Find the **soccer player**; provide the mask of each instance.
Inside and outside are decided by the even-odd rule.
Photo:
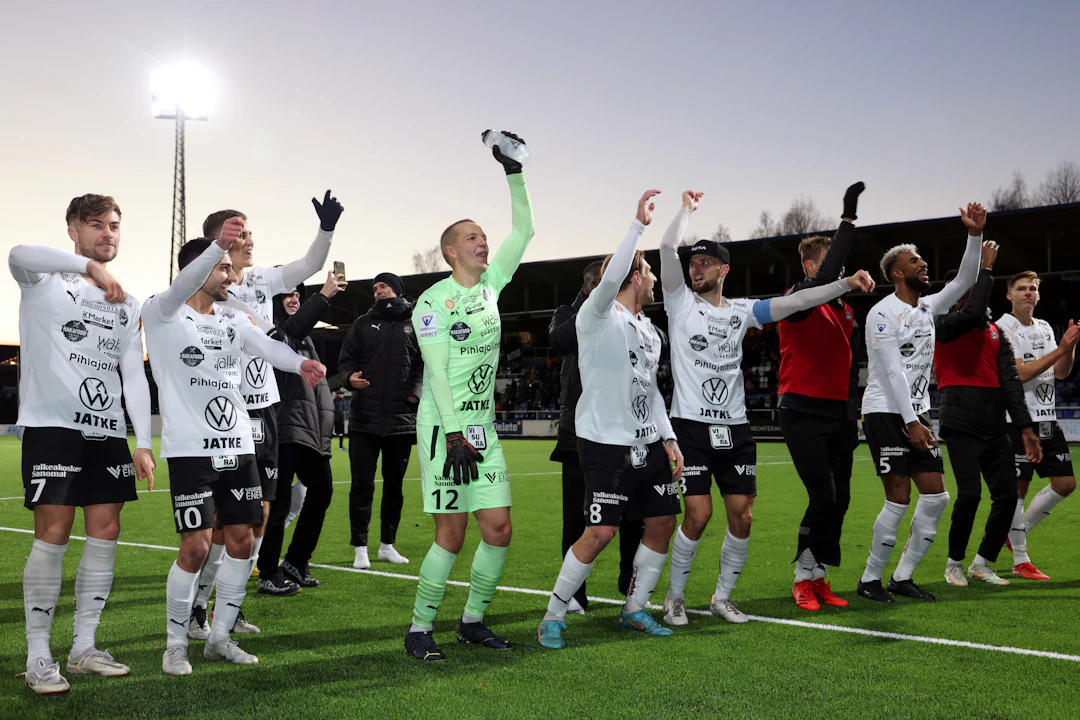
[[[687,461],[681,484],[686,513],[672,545],[670,582],[664,605],[664,623],[677,626],[686,625],[685,588],[700,539],[712,515],[711,485],[714,478],[724,500],[728,525],[721,551],[719,575],[709,610],[730,623],[744,623],[749,619],[730,598],[747,558],[753,504],[756,493],[756,446],[746,416],[744,381],[741,368],[745,332],[834,299],[855,288],[872,291],[875,284],[864,270],[847,279],[834,277],[829,283],[780,297],[763,300],[730,299],[723,296],[723,283],[730,270],[730,254],[722,243],[705,240],[680,248],[683,233],[703,193],[688,191],[682,194],[683,206],[661,241],[661,279],[670,335],[674,392],[671,411],[673,431],[679,438]],[[690,287],[685,281],[680,255],[688,261]]]
[[[1041,461],[1041,447],[1028,413],[1010,342],[988,318],[987,306],[993,283],[991,270],[997,254],[997,243],[983,242],[980,270],[975,286],[945,315],[937,315],[934,362],[940,396],[940,435],[948,443],[950,460],[957,483],[958,495],[952,511],[945,579],[949,585],[967,586],[962,564],[980,500],[980,470],[991,493],[992,504],[980,548],[968,570],[968,577],[997,585],[1009,585],[1009,581],[998,576],[988,563],[995,562],[1008,533],[1016,498],[1016,481],[1006,411],[1022,429],[1023,450],[1032,463]],[[955,276],[955,270],[946,274],[947,283]]]
[[[64,693],[71,687],[52,658],[49,641],[62,581],[62,565],[77,507],[82,507],[87,537],[75,582],[76,605],[73,645],[66,664],[68,673],[124,676],[131,670],[95,646],[95,633],[112,584],[120,513],[125,502],[136,500],[135,481],[146,478],[152,490],[155,464],[151,448],[149,388],[143,367],[139,304],[104,267],[118,255],[122,212],[112,197],[90,194],[74,198],[66,209],[67,232],[74,245],[74,254],[49,247],[16,246],[9,252],[9,269],[22,290],[19,311],[21,354],[18,425],[22,431],[22,468],[26,507],[34,512],[35,538],[24,571],[23,588],[28,651],[24,681],[37,694]],[[121,390],[137,437],[134,458],[129,450]]]
[[[1018,495],[1008,540],[1013,556],[1013,576],[1032,580],[1049,580],[1049,576],[1038,570],[1031,562],[1027,552],[1027,534],[1044,519],[1059,502],[1072,493],[1076,485],[1069,446],[1057,421],[1055,405],[1055,379],[1065,380],[1072,372],[1077,342],[1080,338],[1080,327],[1070,320],[1060,342],[1055,344],[1054,331],[1047,322],[1032,316],[1039,301],[1039,277],[1034,271],[1017,273],[1009,280],[1007,296],[1012,306],[1012,312],[1004,314],[996,323],[1010,340],[1020,380],[1024,383],[1025,399],[1033,421],[1037,423],[1043,450],[1042,462],[1034,463],[1021,452],[1021,425],[1011,417],[1010,433],[1013,443]],[[1048,484],[1039,491],[1024,512],[1024,502],[1033,474],[1037,469],[1040,478],[1049,478]]]
[[[422,293],[411,316],[425,369],[416,428],[425,512],[435,517],[435,539],[421,566],[412,623],[405,637],[405,650],[420,660],[446,660],[432,636],[432,623],[444,595],[449,574],[462,546],[470,512],[474,514],[482,538],[472,562],[469,596],[457,632],[459,640],[502,650],[512,645],[494,634],[482,621],[502,573],[511,535],[509,475],[494,424],[493,382],[499,362],[501,322],[497,301],[501,291],[510,281],[534,232],[532,207],[520,164],[502,155],[496,145],[492,153],[505,170],[511,194],[512,231],[490,262],[487,235],[471,220],[456,221],[443,232],[440,242],[443,256],[454,272]]]
[[[844,518],[850,501],[850,484],[854,451],[858,444],[858,354],[861,349],[861,329],[850,306],[838,297],[815,308],[791,315],[778,323],[780,354],[778,404],[781,429],[796,469],[808,493],[809,502],[799,527],[792,594],[798,608],[815,612],[823,603],[841,608],[849,603],[834,594],[825,579],[828,566],[839,566],[841,558],[840,540]],[[861,181],[846,189],[841,224],[833,237],[819,236],[801,240],[798,251],[805,276],[789,292],[828,284],[840,276],[854,239],[858,198],[866,186]]]
[[[203,223],[203,236],[213,238],[219,237],[224,222],[236,216],[245,222],[244,234],[229,252],[237,281],[229,290],[230,301],[226,305],[247,313],[252,308],[264,330],[273,326],[273,296],[289,291],[320,270],[327,260],[335,226],[344,209],[328,189],[322,203],[311,198],[320,222],[316,236],[303,257],[280,267],[254,267],[254,240],[247,216],[238,210],[222,210],[209,215]],[[280,399],[275,377],[264,358],[244,354],[241,376],[241,390],[251,422],[256,452],[256,463],[263,490],[263,521],[255,528],[255,543],[250,565],[257,566],[271,505],[278,492],[278,448],[276,407]],[[223,533],[216,529],[206,564],[200,575],[199,588],[193,609],[190,638],[204,641],[209,633],[207,608],[225,549]],[[294,595],[300,591],[299,585],[285,578],[274,560],[259,577],[258,589],[259,593],[283,596]],[[232,631],[244,634],[257,634],[261,629],[246,620],[241,612]],[[279,554],[284,527],[273,533]],[[287,484],[281,492],[291,492]]]
[[[869,376],[862,403],[864,429],[875,467],[885,489],[885,503],[874,524],[872,543],[867,563],[857,587],[858,595],[878,602],[894,602],[893,593],[924,600],[935,600],[932,594],[918,587],[912,579],[915,568],[929,550],[950,497],[942,481],[944,468],[941,453],[929,428],[929,378],[933,362],[936,316],[945,314],[975,282],[979,267],[981,238],[987,214],[981,205],[973,203],[960,210],[962,220],[969,232],[966,248],[956,278],[937,294],[923,295],[931,289],[926,262],[913,244],[902,244],[887,250],[879,264],[883,277],[894,285],[895,291],[872,307],[867,320],[867,345],[869,360]],[[911,523],[911,535],[886,590],[880,581],[896,539],[896,532],[909,506],[912,480],[921,494]]]
[[[672,631],[659,625],[645,607],[661,574],[680,508],[677,483],[683,469],[683,459],[656,381],[662,340],[642,309],[653,300],[654,274],[637,245],[656,208],[651,199],[661,191],[649,189],[639,200],[635,219],[617,250],[604,261],[600,283],[583,303],[576,317],[582,390],[575,416],[580,466],[585,478],[587,511],[585,531],[566,554],[538,632],[539,645],[553,650],[567,647],[563,635],[569,603],[594,566],[595,559],[617,534],[623,514],[644,521],[644,532],[636,554],[628,595],[620,616],[619,627],[653,636],[670,636]]]
[[[267,338],[246,314],[217,305],[228,300],[228,286],[236,280],[227,252],[246,230],[242,218],[227,219],[216,241],[204,237],[184,244],[177,256],[181,270],[168,290],[147,299],[144,308],[147,348],[158,389],[162,419],[161,456],[169,461],[174,517],[180,540],[179,557],[170,570],[167,583],[167,643],[161,668],[168,675],[188,675],[192,669],[187,659],[188,629],[200,569],[207,555],[215,522],[223,528],[226,551],[217,580],[218,605],[204,650],[205,659],[255,665],[259,660],[228,638],[244,601],[254,541],[252,527],[261,521],[262,487],[255,463],[251,426],[240,391],[241,359],[244,353],[264,358],[278,369],[302,375],[313,386],[326,374],[323,365],[294,353],[287,345]]]

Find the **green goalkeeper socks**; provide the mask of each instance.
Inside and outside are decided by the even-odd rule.
[[[480,622],[488,608],[502,574],[508,550],[508,547],[496,547],[481,541],[476,551],[471,568],[469,597],[466,604],[464,622]]]
[[[426,630],[430,630],[438,608],[444,596],[447,581],[458,554],[452,553],[433,543],[421,565],[418,585],[414,608],[413,625]]]

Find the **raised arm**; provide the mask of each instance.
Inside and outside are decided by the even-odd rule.
[[[937,342],[949,342],[960,337],[973,329],[981,328],[986,319],[986,312],[993,283],[992,273],[989,268],[982,268],[967,300],[961,309],[951,311],[946,314],[935,316],[936,333]],[[984,243],[984,258],[985,256],[985,246],[990,243]]]
[[[931,304],[931,310],[934,315],[946,314],[952,307],[974,284],[977,278],[980,266],[982,235],[986,220],[986,211],[979,203],[970,203],[966,210],[961,207],[961,218],[969,231],[966,248],[956,278],[941,291],[927,298]]]
[[[660,247],[660,277],[663,292],[670,295],[674,293],[678,287],[685,283],[683,275],[682,266],[678,253],[678,249],[682,242],[691,215],[697,207],[703,193],[692,191],[687,191],[682,194],[682,206],[663,236]]]
[[[68,272],[75,273],[87,273],[90,259],[75,254],[50,247],[42,246],[18,245],[9,250],[9,270],[18,284],[25,287],[33,286],[43,281],[48,274]]]
[[[523,174],[519,173],[506,176],[511,192],[512,214],[512,229],[510,234],[502,243],[493,258],[488,273],[493,283],[499,291],[508,284],[519,265],[525,251],[535,232],[533,211],[530,198]],[[493,269],[495,274],[490,274]]]
[[[638,243],[645,228],[651,221],[656,204],[649,201],[661,192],[657,190],[647,190],[639,200],[637,214],[622,242],[613,254],[599,283],[582,305],[578,315],[578,321],[596,320],[605,317],[610,310],[624,279],[630,271],[635,255]]]
[[[170,322],[190,297],[198,291],[221,259],[238,239],[244,228],[243,220],[236,216],[225,221],[220,236],[206,248],[203,252],[180,271],[166,290],[153,296],[153,303],[148,303],[144,311],[155,313],[161,321]]]
[[[850,290],[858,288],[865,292],[872,292],[875,287],[874,281],[865,270],[859,270],[855,275],[833,281],[825,285],[806,288],[791,294],[757,301],[753,307],[754,316],[762,324],[779,321],[794,313],[807,310],[841,296]]]
[[[286,264],[280,268],[283,286],[282,290],[297,286],[323,268],[327,260],[336,224],[343,211],[343,207],[328,189],[321,204],[313,197],[312,202],[320,220],[320,227],[315,238],[309,247],[304,257]]]

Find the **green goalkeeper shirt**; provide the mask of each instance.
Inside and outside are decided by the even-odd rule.
[[[490,425],[494,420],[494,381],[499,362],[501,343],[501,321],[498,305],[499,294],[512,278],[534,233],[532,207],[523,175],[515,174],[507,177],[511,192],[512,208],[512,232],[501,245],[476,286],[464,288],[450,276],[436,283],[422,294],[418,300],[412,318],[424,364],[423,390],[416,424],[427,427],[441,425],[444,433],[460,431],[470,425]]]

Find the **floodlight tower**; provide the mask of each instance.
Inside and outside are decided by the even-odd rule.
[[[200,69],[188,64],[182,64],[160,70],[154,73],[151,80],[152,112],[154,117],[160,119],[175,120],[175,146],[172,230],[169,279],[171,283],[177,271],[177,255],[180,248],[186,241],[185,179],[185,121],[204,121],[208,119],[210,106],[213,95],[213,86],[209,75]]]

